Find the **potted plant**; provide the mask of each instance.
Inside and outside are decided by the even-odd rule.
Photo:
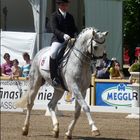
[[[131,84],[129,85],[128,86],[132,88],[132,98],[133,96],[132,103],[132,108],[140,107],[139,103],[140,95],[140,90],[139,92],[140,86],[140,61],[138,61],[138,62],[131,65],[129,69],[129,71],[131,75],[129,79]],[[129,118],[139,118],[139,116],[140,118],[139,113],[131,113],[131,114],[126,117]]]
[[[138,62],[133,64],[132,64],[129,69],[130,75],[131,73],[130,79],[129,79],[131,83],[138,83],[139,85],[140,81],[140,63]]]

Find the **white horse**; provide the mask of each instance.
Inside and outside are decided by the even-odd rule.
[[[65,134],[67,139],[71,139],[72,137],[72,132],[81,112],[81,107],[85,113],[86,113],[89,124],[91,126],[92,136],[96,136],[100,134],[98,129],[95,125],[95,123],[92,118],[91,115],[90,110],[86,102],[85,101],[86,91],[90,85],[92,71],[91,73],[91,62],[93,58],[95,60],[101,58],[105,49],[105,38],[107,34],[107,32],[102,32],[98,31],[94,28],[90,27],[91,28],[86,28],[82,30],[82,31],[78,36],[69,54],[69,57],[64,59],[67,59],[67,61],[63,60],[63,62],[67,62],[64,64],[62,63],[61,72],[62,77],[65,87],[74,95],[75,99],[75,112],[74,117],[69,126],[68,125],[68,130]],[[27,112],[26,117],[23,128],[23,135],[28,135],[29,125],[30,115],[33,105],[35,98],[40,87],[42,78],[48,83],[46,84],[51,84],[50,72],[42,70],[39,66],[41,56],[48,50],[50,50],[50,47],[46,47],[38,52],[33,61],[32,64],[30,72],[29,82],[29,86],[26,94],[17,102],[17,106],[20,107],[27,107]],[[54,93],[52,98],[48,105],[51,115],[53,126],[53,135],[56,139],[59,135],[59,123],[56,116],[55,112],[55,108],[59,99],[63,96],[65,90],[63,88],[59,87],[60,88],[54,88]]]

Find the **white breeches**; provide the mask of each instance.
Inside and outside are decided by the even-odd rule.
[[[64,46],[62,44],[64,43],[54,42],[53,42],[51,46],[51,57],[52,59],[56,59],[57,53],[60,48]]]

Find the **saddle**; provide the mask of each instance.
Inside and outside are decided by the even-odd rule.
[[[64,42],[63,46],[64,44],[64,47],[63,47],[58,50],[57,56],[56,60],[57,58],[58,65],[60,65],[62,61],[69,53],[64,53],[68,51],[68,50],[72,50],[71,49],[74,45],[76,39],[74,37],[72,40],[71,38],[68,42]]]
[[[68,57],[73,46],[74,46],[75,40],[76,39],[72,39],[70,40],[67,42],[66,42],[63,44],[65,47],[60,48],[57,54],[57,60],[56,58],[57,64],[58,66],[56,71],[59,79],[63,88],[68,91],[65,86],[61,75],[61,70],[63,66],[67,63]],[[40,59],[40,69],[47,71],[50,71],[50,50],[48,47],[48,50],[44,53]],[[63,63],[64,58],[66,61]]]

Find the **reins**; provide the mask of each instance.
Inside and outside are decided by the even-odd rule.
[[[73,48],[73,50],[75,50],[79,52],[81,54],[88,60],[90,61],[91,59],[92,58],[87,55],[83,53],[78,49],[77,48]],[[86,63],[89,64],[91,62],[84,61],[84,60],[79,58],[81,61]],[[77,55],[74,51],[72,52],[76,55],[75,56]]]
[[[85,54],[80,51],[79,49],[77,49],[77,48],[73,47],[73,49],[79,52],[90,61],[90,60],[97,60],[97,59],[102,59],[103,58],[103,55],[102,56],[98,56],[98,57],[93,54],[93,44],[92,41],[94,40],[95,42],[99,44],[103,44],[105,42],[105,39],[102,42],[97,41],[97,39],[94,39],[94,36],[92,37],[90,42],[91,45],[90,46],[91,47],[91,53]],[[84,62],[88,63],[87,61]],[[77,55],[75,54],[75,55]],[[91,63],[89,62],[89,63]],[[82,60],[83,61],[83,60]]]
[[[77,38],[73,38],[69,39],[70,42],[70,40],[74,41],[73,45],[70,47],[65,48],[67,49],[65,54],[60,61],[62,62],[63,60],[67,60],[66,61],[62,63],[64,64],[60,66],[62,67],[59,66],[60,69],[61,68],[65,67],[66,63],[67,64],[69,57],[72,51],[75,55],[76,56],[78,55],[72,50],[75,50],[79,52],[81,54],[86,58],[86,61],[82,59],[82,60],[79,58],[82,62],[89,64],[90,64],[90,60],[95,60],[96,61],[98,59],[102,59],[103,58],[103,54],[102,56],[95,56],[93,53],[93,41],[92,43],[93,39],[96,43],[100,44],[104,44],[105,40],[105,39],[101,42],[97,40],[93,35],[90,42],[91,46],[90,44],[91,49],[91,53],[86,54],[82,52],[78,49],[75,47],[74,48],[75,43],[77,40]]]
[[[59,60],[61,64],[62,61],[63,63],[63,65],[59,65],[59,67],[60,69],[66,66],[67,63],[70,55],[72,51],[72,49],[76,41],[76,38],[71,38],[66,42],[72,41],[70,40],[74,41],[73,45],[69,46],[71,47],[66,47],[66,49],[63,57]],[[68,43],[67,44],[68,46]],[[63,61],[64,60],[66,61]]]

